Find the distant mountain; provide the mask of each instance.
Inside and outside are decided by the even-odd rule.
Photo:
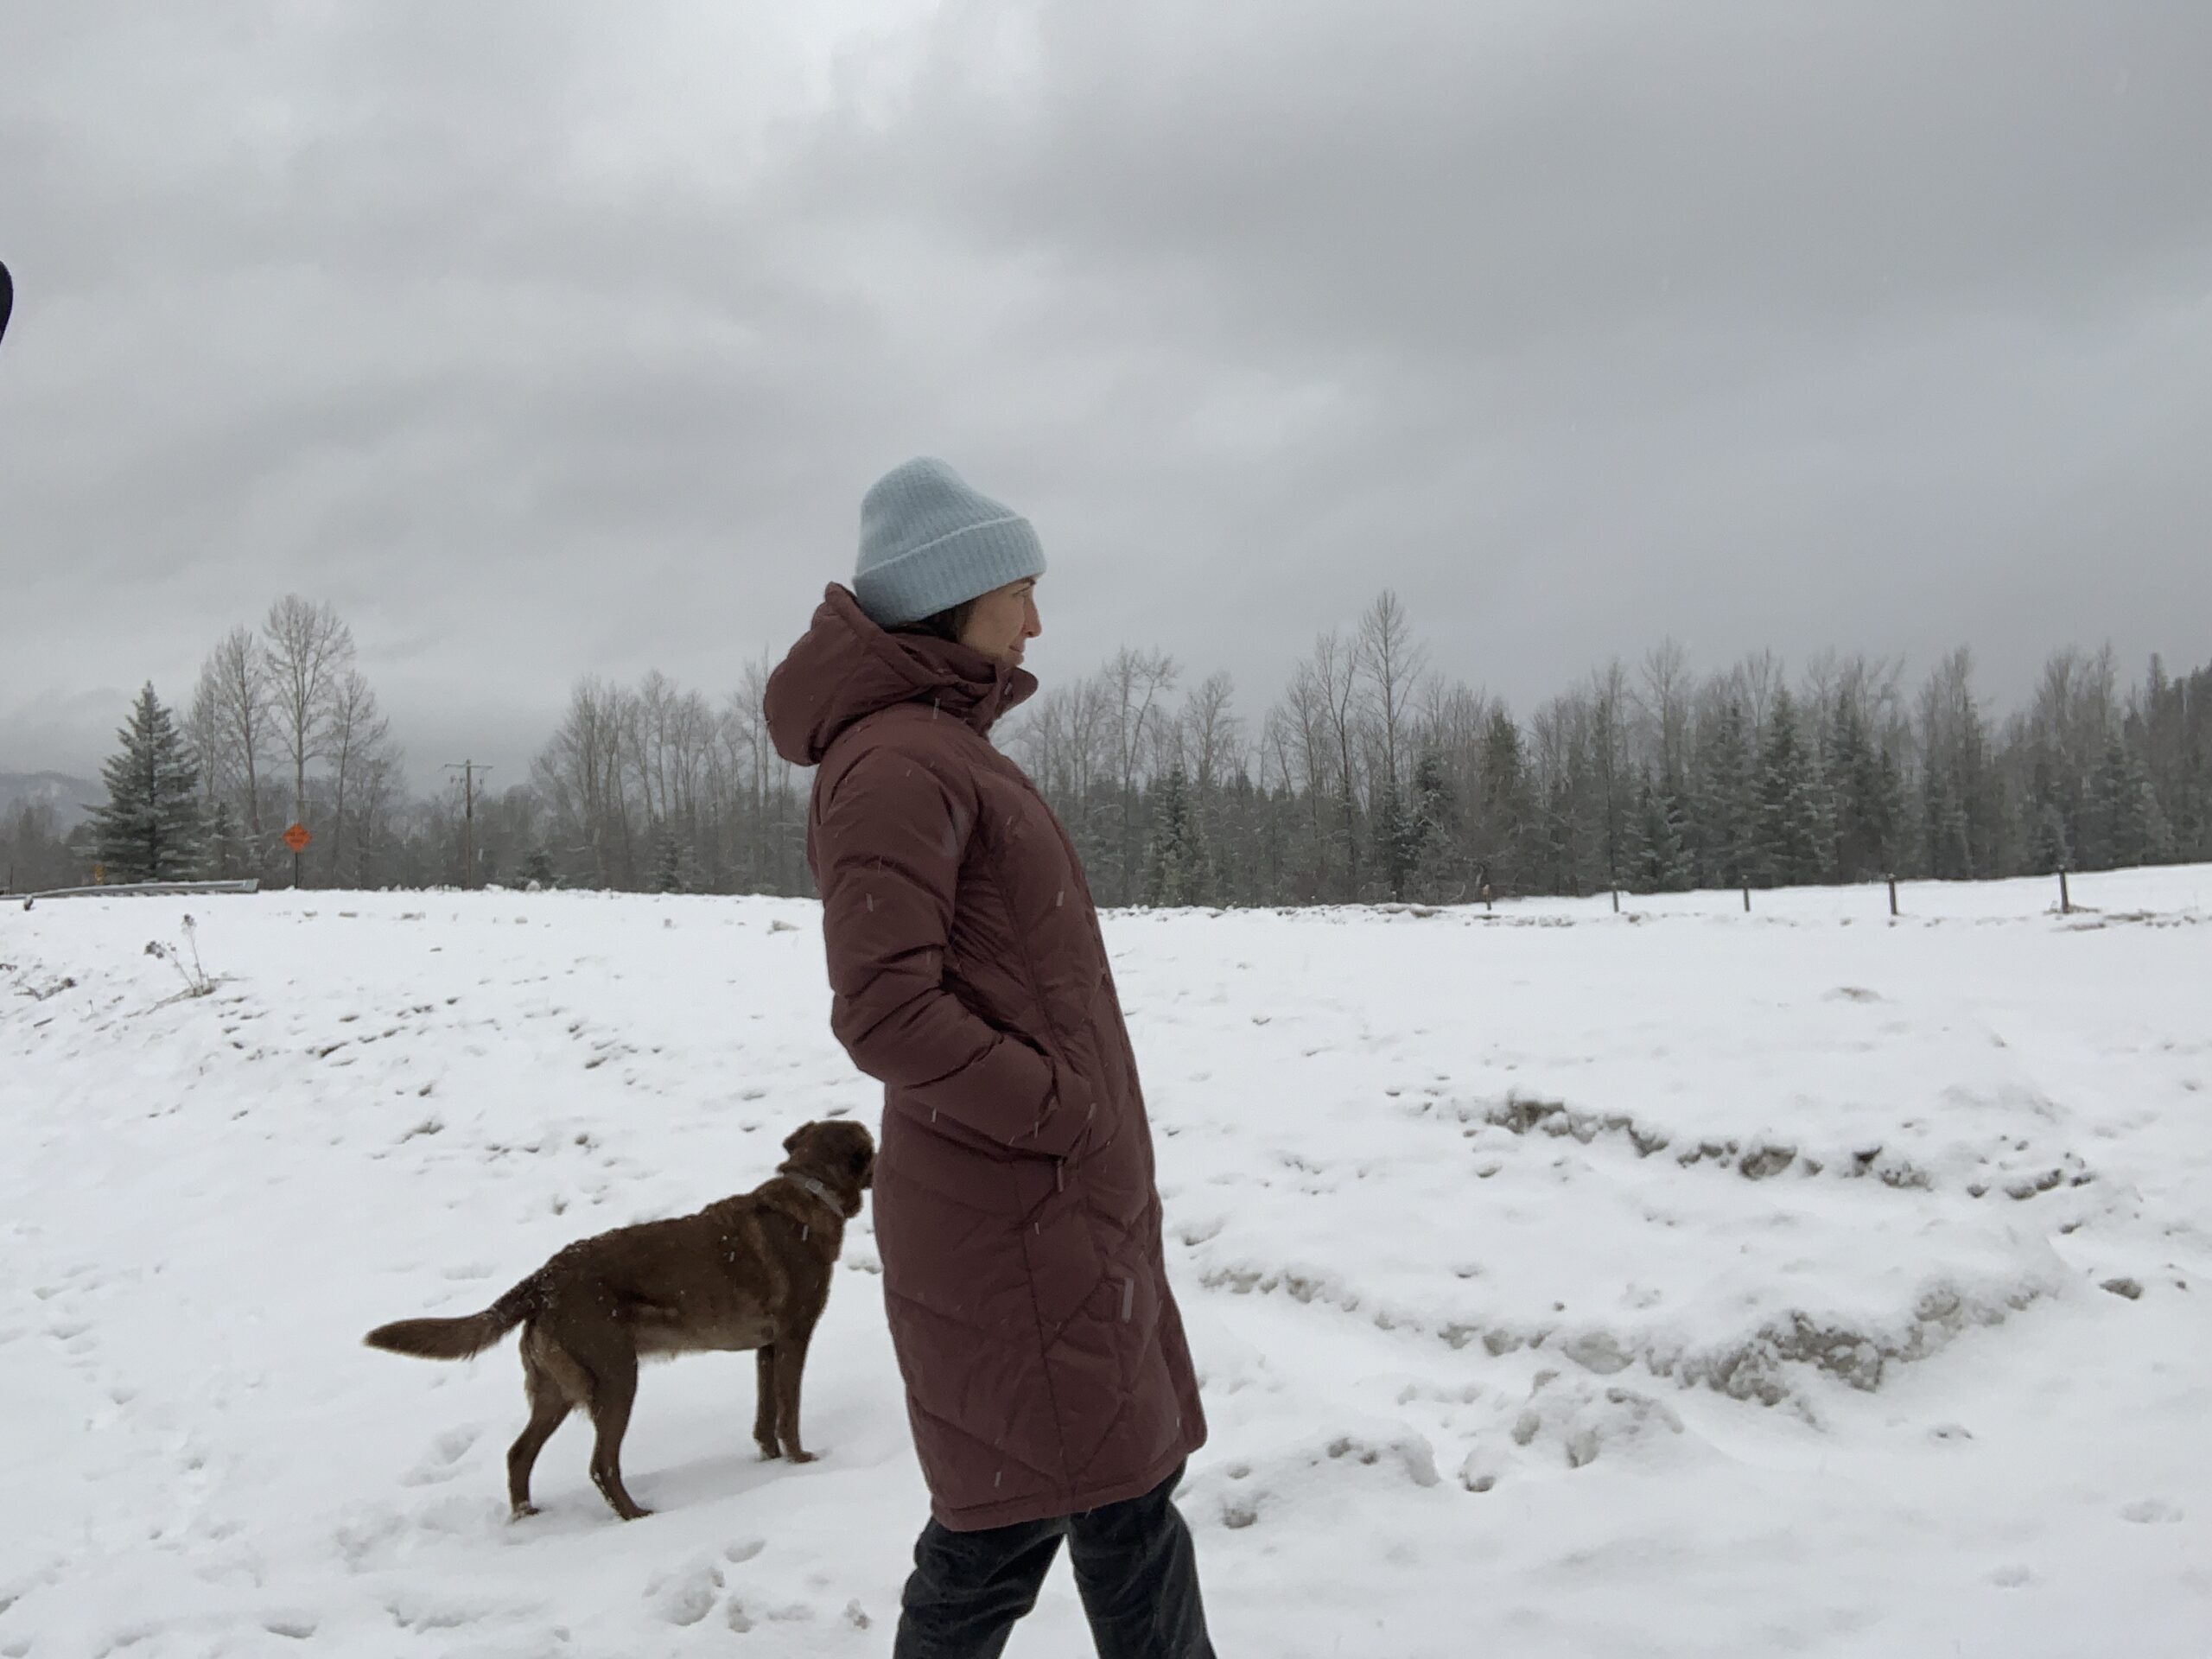
[[[42,772],[29,773],[0,772],[0,815],[11,815],[20,804],[48,804],[54,810],[60,831],[65,833],[90,815],[90,808],[105,799],[104,785],[60,772]]]

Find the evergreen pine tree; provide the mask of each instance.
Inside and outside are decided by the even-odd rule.
[[[1432,749],[1421,753],[1414,770],[1412,817],[1416,837],[1411,853],[1413,893],[1431,901],[1457,897],[1459,830],[1458,798],[1444,757]]]
[[[210,879],[226,880],[239,878],[251,863],[245,838],[234,809],[228,801],[217,801],[211,812],[205,812],[206,839],[200,868]]]
[[[1963,878],[1991,877],[2003,873],[2005,856],[2006,809],[2002,779],[1991,761],[1986,728],[1976,701],[1968,693],[1959,709],[1946,791],[1947,813],[1955,811],[1955,822],[1947,817],[1940,834]]]
[[[1839,879],[1840,786],[1827,745],[1827,738],[1824,737],[1808,746],[1810,827],[1815,852],[1810,881],[1832,883]]]
[[[1670,774],[1662,779],[1658,790],[1662,819],[1665,828],[1665,839],[1662,845],[1663,858],[1659,863],[1666,891],[1687,891],[1697,885],[1688,791],[1681,778]]]
[[[2173,787],[2174,804],[2168,816],[2172,856],[2189,862],[2212,855],[2212,767],[2205,755],[2192,752],[2183,764]]]
[[[1491,887],[1499,893],[1529,887],[1529,868],[1533,860],[1532,807],[1520,732],[1511,717],[1502,709],[1494,712],[1484,734],[1479,766],[1483,811],[1477,842],[1478,855]]]
[[[1146,903],[1157,906],[1183,906],[1207,902],[1211,885],[1204,842],[1184,772],[1179,763],[1172,768],[1160,785],[1153,812],[1152,838],[1146,865]]]
[[[1938,767],[1929,772],[1924,782],[1923,823],[1929,874],[1938,880],[1967,880],[1974,874],[1966,804],[1948,772]]]
[[[2171,861],[2175,855],[2172,827],[2139,754],[2134,756],[2138,810],[2144,833],[2143,861],[2148,865]]]
[[[2047,874],[2075,868],[2066,832],[2063,814],[2056,801],[2044,804],[2037,818],[2033,842],[2033,855],[2038,873]]]
[[[1376,786],[1372,811],[1372,838],[1387,893],[1393,901],[1402,902],[1420,852],[1421,826],[1413,804],[1394,779],[1385,776]]]
[[[1849,884],[1887,873],[1870,846],[1872,770],[1869,741],[1854,700],[1847,693],[1840,693],[1830,720],[1827,760],[1835,879]]]
[[[1678,791],[1664,780],[1656,785],[1646,776],[1639,784],[1632,836],[1636,861],[1632,884],[1639,892],[1657,893],[1685,890],[1694,879],[1686,839],[1687,817]]]
[[[1699,779],[1695,812],[1701,881],[1709,886],[1734,888],[1751,879],[1757,811],[1745,716],[1741,704],[1732,697],[1710,721],[1702,723],[1698,736]]]
[[[2097,774],[2094,791],[2107,868],[2134,868],[2163,857],[2169,830],[2141,753],[2116,729],[2108,737],[2106,752]]]
[[[1811,758],[1799,732],[1794,702],[1786,687],[1779,690],[1768,723],[1759,766],[1757,868],[1765,880],[1777,885],[1799,885],[1819,880],[1824,873],[1820,844],[1821,824]]]
[[[1538,876],[1539,890],[1579,896],[1582,891],[1576,833],[1575,792],[1570,777],[1555,774],[1545,785],[1538,834],[1539,853]]]
[[[654,831],[654,855],[652,890],[663,893],[680,893],[690,891],[695,884],[688,846],[670,825],[661,824]]]
[[[1279,780],[1271,791],[1259,791],[1262,800],[1254,861],[1254,882],[1259,903],[1281,904],[1289,901],[1296,878],[1297,828],[1302,819],[1295,790],[1287,780]]]
[[[1859,804],[1868,845],[1878,861],[1869,874],[1893,874],[1904,856],[1904,844],[1907,823],[1904,774],[1896,753],[1886,746],[1875,749],[1868,763],[1870,776]]]
[[[205,842],[199,798],[198,760],[149,683],[133,707],[130,723],[118,733],[124,747],[103,766],[110,800],[93,816],[96,854],[110,881],[170,881],[193,879],[198,874]]]
[[[1215,840],[1217,895],[1226,903],[1255,905],[1262,902],[1263,855],[1267,799],[1255,787],[1246,767],[1242,763],[1221,790],[1217,814],[1224,830]]]
[[[2082,840],[2083,868],[2102,870],[2139,861],[2139,856],[2130,858],[2140,841],[2138,827],[2139,814],[2129,798],[2133,793],[2126,747],[2116,728],[2107,734],[2104,751],[2090,782]]]
[[[1639,769],[1630,792],[1630,804],[1623,825],[1621,883],[1630,893],[1647,893],[1662,890],[1658,866],[1662,861],[1659,847],[1664,837],[1657,792],[1648,772]]]

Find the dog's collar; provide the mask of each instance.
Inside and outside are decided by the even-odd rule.
[[[842,1206],[823,1183],[811,1176],[793,1173],[787,1173],[785,1177],[814,1196],[842,1217],[843,1214]]]

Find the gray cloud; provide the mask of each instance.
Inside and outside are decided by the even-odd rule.
[[[289,588],[339,605],[418,766],[487,752],[516,778],[577,674],[662,669],[716,691],[796,629],[820,582],[845,570],[860,489],[906,453],[939,452],[1037,518],[1055,560],[1044,670],[1077,672],[1124,639],[1232,670],[1256,709],[1313,635],[1395,585],[1447,667],[1526,703],[1670,632],[1708,664],[1766,645],[1798,658],[1828,643],[1927,659],[1967,639],[2005,697],[2062,641],[2205,658],[2212,452],[2212,13],[2187,3],[1743,5],[877,4],[789,32],[796,9],[202,5],[45,9],[16,27],[0,76],[0,251],[18,272],[18,319],[0,353],[0,556],[10,618],[0,661],[0,766],[85,763],[143,677],[181,698],[207,645]]]

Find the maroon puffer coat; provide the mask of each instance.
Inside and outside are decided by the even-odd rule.
[[[807,850],[823,899],[834,1030],[858,1066],[887,1085],[874,1195],[887,1305],[919,1459],[939,1521],[963,1531],[1073,1513],[1147,1492],[1205,1441],[1205,1423],[1184,1333],[1165,1274],[1152,1142],[1135,1066],[1094,909],[1073,845],[1025,774],[986,741],[992,722],[1036,690],[1034,678],[947,641],[883,632],[836,585],[769,683],[766,714],[778,751],[792,762],[817,766]]]

